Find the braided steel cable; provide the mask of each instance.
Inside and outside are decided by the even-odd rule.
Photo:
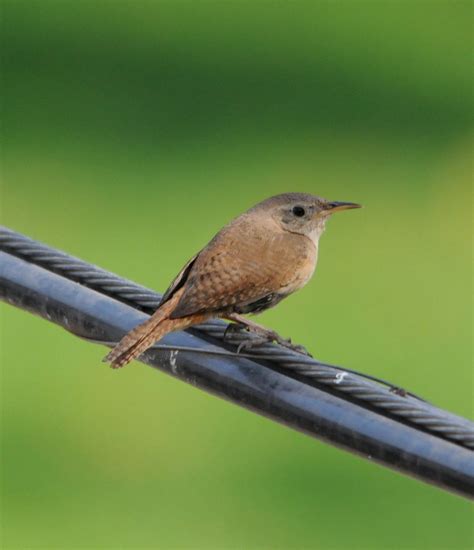
[[[239,354],[271,367],[288,370],[308,382],[314,381],[368,405],[438,436],[468,448],[474,449],[474,423],[445,411],[401,391],[390,391],[397,387],[388,388],[374,382],[374,378],[351,370],[322,363],[310,357],[293,351],[276,344],[265,344],[252,349],[251,353]],[[5,227],[0,227],[0,249],[123,302],[147,313],[151,313],[158,307],[161,297],[158,293],[33,240]],[[254,335],[242,332],[231,332],[230,337],[225,335],[227,324],[220,321],[210,321],[190,329],[205,338],[210,338],[226,348],[230,345],[237,345]],[[233,352],[222,350],[226,355]]]

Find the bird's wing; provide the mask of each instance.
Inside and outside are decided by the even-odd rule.
[[[246,239],[244,243],[227,238],[209,245],[199,254],[185,275],[187,280],[180,279],[176,286],[185,288],[182,296],[169,318],[177,318],[197,313],[236,310],[280,291],[284,294],[289,294],[285,289],[294,279],[297,272],[299,263],[306,252],[301,250],[301,238],[286,235],[284,239],[273,236],[269,239]]]
[[[172,282],[166,291],[163,295],[161,301],[159,305],[161,306],[166,302],[185,284],[188,277],[190,271],[196,260],[199,255],[199,252],[189,260],[181,270]]]

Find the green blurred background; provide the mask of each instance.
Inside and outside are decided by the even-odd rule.
[[[333,218],[323,239],[316,278],[301,292],[260,318],[262,322],[306,345],[317,357],[389,379],[460,415],[472,417],[471,300],[471,147],[472,143],[471,2],[375,2],[35,1],[3,1],[3,39],[2,224],[161,291],[182,265],[229,219],[270,194],[302,190],[332,199],[362,202],[366,208]],[[3,548],[361,548],[470,548],[473,542],[472,509],[466,501],[318,442],[138,364],[116,373],[100,363],[106,349],[85,343],[42,320],[3,304],[1,308]]]

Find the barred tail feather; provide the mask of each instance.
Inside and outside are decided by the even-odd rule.
[[[109,353],[102,361],[111,363],[111,368],[119,368],[127,364],[142,353],[156,341],[160,339],[167,333],[184,327],[181,319],[170,321],[168,317],[174,309],[181,296],[182,291],[178,291],[171,299],[158,308],[154,314],[144,322],[133,329],[123,337],[120,341]],[[188,322],[187,326],[192,323]]]
[[[155,339],[155,333],[157,333],[157,325],[156,321],[152,323],[153,319],[151,318],[140,325],[127,334],[111,351],[104,359],[104,362],[110,362],[112,368],[118,368],[124,366],[144,351],[154,343]]]

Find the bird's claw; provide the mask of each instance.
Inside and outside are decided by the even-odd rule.
[[[309,357],[313,357],[312,356],[303,345],[295,344],[292,343],[291,338],[285,339],[277,335],[275,336],[277,336],[274,340],[280,345],[286,348]]]
[[[240,322],[235,321],[228,324],[224,332],[223,339],[226,340],[232,340],[231,336],[244,333],[244,332],[253,334],[239,342],[237,348],[237,353],[241,353],[244,349],[247,351],[270,342],[275,342],[280,345],[297,353],[312,357],[312,356],[303,345],[293,344],[290,338],[286,339],[281,337],[277,332],[260,327],[250,326]]]
[[[224,341],[232,336],[232,334],[237,334],[243,332],[248,332],[249,330],[247,326],[241,323],[234,322],[230,322],[227,326],[224,332],[223,339]]]
[[[247,351],[271,342],[275,342],[283,347],[307,356],[312,357],[304,346],[295,344],[292,344],[291,339],[284,339],[277,334],[271,331],[259,333],[250,330],[249,332],[253,332],[254,336],[247,338],[240,342],[237,348],[237,353],[240,353],[243,349]]]
[[[236,351],[238,355],[240,353],[243,351],[249,351],[254,348],[261,346],[271,341],[271,338],[264,336],[258,336],[246,339],[241,342],[238,346]]]

